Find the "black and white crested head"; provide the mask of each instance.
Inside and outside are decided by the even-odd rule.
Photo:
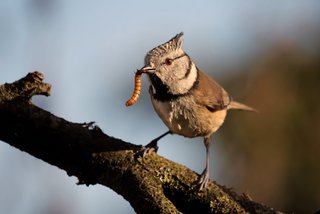
[[[158,46],[154,48],[148,52],[145,58],[145,62],[146,64],[155,63],[161,58],[175,52],[181,52],[182,50],[182,40],[183,32],[181,32],[167,42]]]
[[[195,84],[197,80],[197,68],[182,48],[182,39],[183,33],[179,33],[174,37],[167,42],[158,46],[154,48],[148,52],[145,58],[145,65],[148,69],[148,72],[154,92],[156,98],[163,100],[182,95],[187,94]]]

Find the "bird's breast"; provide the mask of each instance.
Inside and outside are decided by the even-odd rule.
[[[215,132],[222,124],[226,115],[226,110],[214,112],[210,112],[205,108],[196,104],[192,97],[180,97],[174,100],[170,101],[159,101],[155,99],[151,96],[152,103],[155,110],[159,116],[171,132],[187,137],[193,138],[199,136],[206,136],[211,134]]]
[[[176,101],[164,101],[166,102],[155,100],[157,99],[152,99],[153,106],[158,115],[169,129],[172,133],[178,134],[182,135],[186,137],[196,137],[196,134],[192,128],[191,129],[190,123],[191,115],[188,115],[182,112],[182,108],[181,110],[176,104]]]

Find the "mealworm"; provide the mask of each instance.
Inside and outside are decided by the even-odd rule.
[[[127,107],[132,105],[136,103],[140,95],[141,87],[141,77],[142,73],[141,71],[137,71],[135,74],[134,84],[134,88],[133,95],[131,97],[125,104]]]

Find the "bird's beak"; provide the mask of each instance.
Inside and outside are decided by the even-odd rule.
[[[153,67],[149,66],[145,66],[138,70],[140,73],[154,73],[155,69]]]

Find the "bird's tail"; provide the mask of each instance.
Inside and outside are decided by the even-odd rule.
[[[230,101],[232,102],[228,105],[228,109],[244,110],[249,111],[258,112],[257,110],[244,104],[234,101]]]

